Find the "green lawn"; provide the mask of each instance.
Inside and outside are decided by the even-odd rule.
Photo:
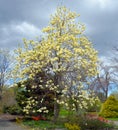
[[[118,121],[118,118],[107,118],[108,120],[117,121]]]
[[[61,108],[59,115],[61,117],[65,117],[69,115],[72,115],[74,113],[72,111],[68,111],[65,109]]]
[[[23,120],[23,124],[26,126],[28,126],[32,128],[36,128],[45,129],[46,128],[47,129],[60,128],[64,128],[64,125],[60,123],[57,123],[55,124],[50,121],[37,121],[31,120],[27,121],[28,120],[24,121]]]

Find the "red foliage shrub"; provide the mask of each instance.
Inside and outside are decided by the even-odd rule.
[[[32,116],[32,119],[36,121],[41,120],[46,120],[46,118],[41,116],[42,115],[37,115],[39,116]]]

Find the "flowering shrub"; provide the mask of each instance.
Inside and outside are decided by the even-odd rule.
[[[79,126],[76,124],[65,123],[65,128],[66,126],[67,130],[81,130]]]
[[[53,97],[54,99],[53,95],[54,95],[53,91],[51,91],[47,89],[43,89],[38,87],[32,88],[33,84],[33,81],[31,80],[27,80],[26,82],[25,80],[23,84],[22,82],[22,86],[19,82],[18,85],[18,90],[16,99],[19,105],[22,109],[23,112],[28,115],[35,115],[35,116],[39,115],[44,114],[42,115],[49,114],[47,115],[52,114],[53,110],[53,104],[54,106],[53,101],[54,103]]]
[[[113,126],[107,123],[104,121],[103,120],[99,120],[99,119],[87,119],[85,124],[86,124],[81,127],[82,128],[82,130],[90,129],[90,130],[101,130],[105,128],[109,129],[108,128],[113,128]],[[82,126],[80,125],[80,126]],[[84,128],[83,128],[84,127]]]
[[[41,120],[46,120],[46,118],[41,116],[42,115],[37,115],[39,116],[32,116],[32,119],[36,121]]]
[[[86,113],[85,116],[86,118],[91,119],[97,119],[98,117],[97,113]]]
[[[89,101],[87,102],[88,106],[89,107],[85,110],[88,112],[99,112],[102,104],[99,98],[94,96],[92,97],[96,97],[92,100],[94,100],[92,104],[91,101]]]
[[[95,113],[87,113],[86,116],[86,118],[91,119],[96,119],[100,121],[108,123],[108,120],[104,118],[99,116]]]
[[[103,122],[109,123],[108,122],[108,120],[102,117],[98,117],[97,119]]]
[[[105,119],[104,118],[95,116],[95,115],[90,117],[89,115],[89,117],[82,115],[84,116],[77,116],[71,117],[68,119],[68,123],[70,124],[74,124],[78,125],[81,129],[82,130],[104,130],[105,128],[108,129],[113,128],[113,125],[111,124]]]

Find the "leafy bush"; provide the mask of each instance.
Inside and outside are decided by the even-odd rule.
[[[22,112],[21,108],[17,105],[14,105],[10,106],[4,106],[3,111],[5,113],[9,113],[15,115],[20,115]]]
[[[112,126],[111,125],[106,123],[106,122],[101,121],[97,119],[90,119],[86,120],[85,126],[84,124],[81,126],[82,130],[90,129],[91,130],[101,130],[105,128],[110,128],[114,127]]]
[[[114,118],[118,117],[118,100],[114,97],[116,96],[111,95],[105,102],[102,106],[101,110],[99,114],[99,115],[107,118],[112,118],[110,117]]]
[[[110,130],[108,129],[113,128],[113,125],[110,124],[105,121],[98,118],[92,119],[88,118],[85,116],[75,116],[68,119],[68,121],[69,124],[75,124],[81,128],[81,130],[100,130],[107,129]]]
[[[66,126],[67,130],[80,130],[80,127],[76,124],[65,123],[65,128]]]

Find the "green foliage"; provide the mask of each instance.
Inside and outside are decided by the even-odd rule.
[[[26,125],[36,129],[38,128],[41,129],[49,129],[64,128],[64,127],[68,130],[112,130],[110,129],[114,128],[112,124],[109,124],[107,120],[101,117],[93,119],[91,118],[89,118],[84,115],[77,116],[73,115],[69,116],[70,117],[66,116],[68,118],[59,118],[56,123],[55,125],[52,121],[38,121],[26,120],[23,122],[25,126]]]
[[[116,90],[112,92],[111,94],[112,96],[113,94],[118,101],[118,90]]]
[[[16,92],[16,100],[18,104],[21,108],[22,110],[23,108],[25,105],[26,104],[22,104],[22,101],[25,101],[27,96],[27,95],[26,91],[22,88],[21,89],[21,84],[19,82],[18,85]]]
[[[23,123],[24,125],[29,126],[32,128],[46,129],[50,129],[59,128],[63,128],[64,126],[64,125],[59,123],[55,124],[53,122],[49,121],[35,121],[31,120],[33,121],[29,120],[25,120]]]
[[[67,130],[80,130],[80,127],[76,124],[65,123],[65,128],[66,126]]]
[[[61,107],[59,115],[61,116],[59,117],[65,117],[73,114],[73,111],[68,110],[67,111],[65,107]]]
[[[115,96],[112,95],[110,96],[109,97],[102,106],[101,110],[99,114],[99,115],[104,117],[109,118],[113,117],[114,118],[118,117],[118,101],[115,97]]]
[[[5,113],[9,113],[15,115],[20,115],[22,112],[21,108],[17,105],[14,105],[10,106],[4,106],[3,111]]]
[[[101,121],[97,119],[89,119],[85,121],[87,122],[86,123],[81,125],[82,130],[90,129],[91,130],[101,130],[105,128],[109,129],[107,128],[113,128],[113,126],[109,124],[108,124],[105,122]]]
[[[107,122],[100,120],[97,118],[93,119],[91,118],[87,118],[87,117],[83,115],[84,116],[73,116],[75,117],[71,116],[72,117],[68,118],[68,123],[73,124],[74,124],[78,125],[81,129],[82,130],[102,130],[106,128],[108,129],[109,128],[113,128],[113,125],[107,123]]]
[[[108,120],[113,121],[118,121],[118,118],[107,118]]]

